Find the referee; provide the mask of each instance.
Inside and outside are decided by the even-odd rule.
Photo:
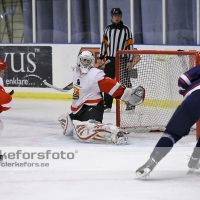
[[[111,78],[115,78],[115,58],[117,50],[133,50],[133,42],[132,35],[129,29],[121,20],[122,16],[122,12],[120,8],[112,8],[110,13],[112,19],[112,23],[105,27],[101,45],[100,54],[97,61],[100,66],[102,64],[102,60],[106,57],[106,60],[110,60],[111,62],[106,65],[104,69],[106,76]],[[119,70],[124,71],[120,74],[123,74],[123,79],[121,76],[120,78],[120,83],[126,87],[131,88],[132,86],[130,79],[130,71],[132,68],[133,55],[127,56],[125,55],[126,62],[126,66],[119,66],[122,68]],[[104,94],[104,112],[111,112],[112,105],[113,99],[109,94]],[[133,110],[136,108],[133,106],[127,105],[125,110]]]

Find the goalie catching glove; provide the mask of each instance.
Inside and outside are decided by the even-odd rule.
[[[143,103],[143,102],[145,98],[145,90],[142,86],[138,86],[134,88],[127,88],[125,89],[123,94],[120,100],[121,100],[132,105],[136,105],[135,106],[140,104]]]

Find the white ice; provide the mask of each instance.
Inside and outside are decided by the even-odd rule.
[[[113,200],[194,200],[199,199],[200,177],[200,171],[190,175],[186,174],[188,169],[187,165],[188,161],[187,155],[191,155],[194,146],[196,142],[194,133],[184,138],[176,144],[172,151],[158,164],[148,179],[141,180],[135,179],[135,170],[147,161],[154,146],[163,133],[130,133],[130,144],[123,146],[118,146],[106,144],[94,144],[84,143],[77,141],[71,136],[64,136],[57,118],[60,114],[70,110],[70,102],[64,101],[36,100],[22,100],[14,99],[13,107],[8,111],[0,114],[0,126],[5,125],[0,137],[0,149],[2,153],[6,153],[6,158],[0,166],[0,199],[5,200]],[[115,123],[115,109],[110,113],[104,113],[104,123]],[[61,151],[70,156],[74,155],[74,159],[61,159],[60,154]],[[45,152],[50,152],[49,159],[39,159],[39,152],[46,156]],[[34,163],[42,165],[46,165],[43,167],[36,167]]]

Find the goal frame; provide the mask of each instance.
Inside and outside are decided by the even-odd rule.
[[[137,56],[134,57],[137,57],[137,59],[139,54],[149,54],[166,55],[191,55],[196,57],[196,65],[191,67],[191,68],[196,66],[200,64],[200,57],[198,52],[194,50],[188,51],[181,51],[157,50],[118,50],[116,53],[115,65],[116,75],[116,79],[119,83],[120,79],[120,54],[133,54],[137,55]],[[120,100],[116,100],[116,124],[119,128],[120,126]],[[200,118],[196,123],[196,138],[198,139],[200,136]],[[134,61],[133,62],[134,64]],[[178,82],[178,79],[177,80]]]

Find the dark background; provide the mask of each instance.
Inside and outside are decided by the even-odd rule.
[[[40,88],[47,87],[43,83],[42,81],[45,80],[51,84],[52,84],[52,47],[50,46],[0,46],[0,58],[4,59],[8,66],[8,69],[7,69],[5,74],[4,81],[5,86],[22,87],[42,87]],[[24,80],[28,80],[28,85],[24,85],[13,83],[15,84],[6,84],[6,79]],[[31,53],[29,52],[35,53],[35,57],[32,55],[30,55],[30,59],[34,62],[36,66],[36,70],[33,72],[28,72],[27,69],[29,69],[29,71],[33,71],[33,66],[28,62],[27,57],[28,53]],[[14,53],[14,64],[14,69],[19,71],[20,72],[16,72],[12,70],[11,64],[12,60],[11,59],[11,55],[8,53]],[[24,72],[20,71],[22,65],[22,61],[24,63]],[[20,54],[24,53],[23,60],[22,59]],[[8,54],[6,58],[6,53]]]

